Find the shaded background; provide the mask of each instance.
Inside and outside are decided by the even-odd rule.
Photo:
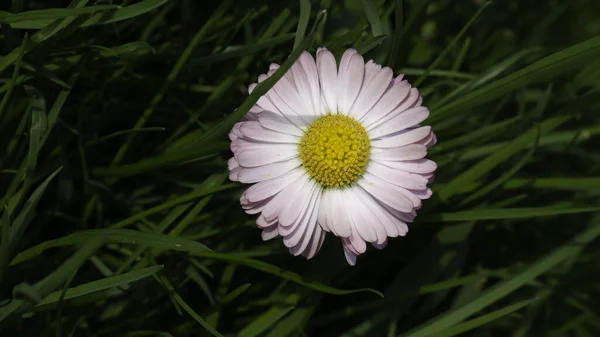
[[[596,137],[600,130],[600,3],[596,1],[389,1],[374,0],[320,1],[74,1],[90,12],[26,11],[68,7],[69,1],[13,1],[1,4],[17,16],[0,13],[2,55],[0,59],[0,197],[3,210],[0,249],[0,335],[5,336],[411,336],[594,336],[600,334],[598,298],[600,268],[598,257],[600,170]],[[338,240],[329,235],[319,255],[310,261],[291,256],[279,240],[263,243],[251,217],[243,213],[237,200],[244,187],[227,182],[228,130],[233,110],[243,111],[248,86],[274,62],[282,64],[304,36],[313,39],[309,51],[325,45],[339,57],[350,46],[381,64],[387,64],[417,85],[433,115],[429,119],[439,140],[429,154],[438,164],[433,200],[426,202],[406,238],[393,239],[383,251],[371,249],[352,267],[347,266]]]

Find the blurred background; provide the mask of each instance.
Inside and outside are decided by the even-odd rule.
[[[353,336],[567,336],[600,336],[600,205],[600,154],[597,139],[600,129],[600,2],[592,0],[548,1],[353,0],[249,1],[139,0],[5,0],[0,6],[0,336],[251,336]],[[393,239],[383,251],[369,249],[353,268],[346,264],[339,241],[330,234],[318,256],[311,260],[291,256],[280,240],[263,242],[251,216],[242,211],[238,199],[245,187],[227,180],[228,129],[246,113],[259,96],[248,96],[247,87],[274,62],[282,65],[300,44],[312,52],[325,45],[339,58],[346,48],[355,48],[368,58],[405,75],[424,97],[438,142],[428,154],[438,164],[433,198],[424,205],[406,237]]]

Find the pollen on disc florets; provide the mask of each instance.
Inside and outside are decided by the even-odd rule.
[[[299,147],[299,152],[303,165],[310,175],[314,179],[324,188],[336,188],[350,186],[361,176],[369,160],[370,148],[370,140],[366,130],[359,122],[345,115],[336,114],[334,115],[326,115],[313,122],[302,137]]]

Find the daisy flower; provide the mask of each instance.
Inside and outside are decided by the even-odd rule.
[[[436,143],[436,138],[430,127],[419,125],[430,115],[420,95],[401,75],[394,77],[392,69],[368,62],[354,49],[346,49],[338,65],[333,54],[325,48],[318,48],[315,59],[305,51],[282,78],[271,88],[230,132],[232,157],[228,162],[231,181],[252,184],[241,196],[241,204],[246,213],[258,215],[256,222],[265,241],[281,236],[292,255],[301,255],[309,259],[317,254],[328,231],[340,238],[348,264],[355,265],[357,256],[366,251],[367,242],[380,249],[386,246],[388,239],[405,235],[424,199],[430,198],[432,192],[426,185],[431,182],[437,164],[425,158],[428,148]],[[259,76],[258,81],[263,82],[280,67],[271,63],[268,73]],[[256,83],[249,86],[249,93],[256,87]]]

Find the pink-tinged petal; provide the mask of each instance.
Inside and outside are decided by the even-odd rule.
[[[394,78],[391,84],[393,86],[399,83],[403,80],[405,75],[404,74],[400,74]]]
[[[388,242],[386,239],[384,242],[380,243],[372,243],[373,247],[374,247],[379,250],[381,250],[385,248],[387,246]]]
[[[313,258],[319,251],[325,239],[326,234],[317,223],[309,244],[306,248],[301,254],[307,259]]]
[[[432,190],[428,188],[424,190],[411,190],[412,193],[422,200],[429,199],[432,195]]]
[[[359,120],[373,108],[377,102],[381,99],[383,95],[388,88],[390,81],[392,80],[393,72],[390,68],[384,67],[374,75],[374,77],[363,87],[352,108],[349,114],[356,119]]]
[[[270,130],[265,128],[257,121],[249,121],[242,123],[240,128],[240,132],[246,137],[254,140],[275,143],[288,143],[295,144],[299,143],[300,139],[299,137],[288,134]]]
[[[403,82],[394,86],[388,90],[372,109],[365,114],[362,118],[364,125],[370,125],[387,115],[393,110],[398,107],[403,100],[407,97],[410,91],[410,86],[407,82]]]
[[[280,214],[283,209],[289,202],[293,198],[302,191],[303,186],[305,186],[308,182],[308,178],[306,175],[302,175],[291,183],[274,197],[264,208],[262,211],[262,216],[268,221],[272,221],[280,216]]]
[[[409,212],[413,210],[413,205],[411,201],[401,193],[397,192],[385,185],[380,183],[381,180],[369,173],[365,173],[362,180],[361,178],[358,182],[359,186],[363,188],[367,192],[377,200],[384,204],[389,206],[401,212]]]
[[[365,73],[362,88],[366,87],[366,84],[370,82],[373,78],[382,68],[382,66],[377,64],[372,60],[369,60],[365,65]]]
[[[410,173],[399,170],[393,169],[389,167],[373,161],[374,162],[369,163],[366,169],[366,171],[375,176],[375,177],[388,182],[395,185],[408,189],[426,189],[427,179],[423,175]]]
[[[401,130],[413,127],[417,125],[426,119],[429,115],[429,110],[424,107],[418,107],[407,110],[381,125],[372,129],[367,130],[371,138],[378,138],[389,135]]]
[[[243,194],[249,202],[257,202],[271,197],[277,194],[292,182],[302,175],[305,174],[305,170],[302,168],[297,168],[278,177],[260,182],[253,185],[248,188]]]
[[[379,163],[394,169],[401,170],[407,172],[413,173],[424,174],[431,173],[435,171],[437,167],[436,163],[430,160],[424,158],[422,159],[406,161],[379,161]]]
[[[302,164],[300,160],[296,158],[283,162],[279,162],[263,166],[247,168],[242,168],[238,174],[239,182],[244,183],[254,183],[271,179],[278,177],[286,173],[291,171],[296,168]]]
[[[328,191],[323,191],[320,201],[320,205],[318,210],[317,219],[318,224],[322,227],[323,230],[327,232],[331,232],[328,222],[329,214],[331,207],[330,201],[331,193],[327,192]]]
[[[386,115],[373,120],[373,121],[364,124],[367,130],[371,130],[381,125],[386,125],[389,121],[408,110],[415,107],[415,103],[419,100],[420,96],[418,90],[415,88],[411,88],[408,94],[400,104],[396,108]]]
[[[241,151],[235,156],[241,166],[245,168],[250,167],[257,167],[285,161],[294,158],[298,156],[297,144],[290,144],[290,146],[278,146],[271,149],[265,148],[255,148],[245,149]]]
[[[305,51],[304,51],[291,68],[291,71],[293,75],[298,92],[308,110],[306,110],[314,115],[321,115],[320,88],[317,67],[312,55]]]
[[[266,199],[258,202],[251,202],[247,201],[243,195],[242,195],[240,199],[240,203],[242,207],[247,214],[256,214],[262,212],[262,211],[271,200],[271,198]]]
[[[231,141],[234,141],[238,139],[238,138],[243,137],[242,133],[240,132],[241,122],[239,122],[233,125],[231,132],[230,130],[229,137]]]
[[[344,72],[341,68],[338,77],[338,81],[340,88],[340,93],[338,97],[338,112],[348,116],[357,97],[360,92],[363,80],[365,67],[363,57],[359,54],[353,54],[350,59],[348,67]]]
[[[261,215],[257,217],[256,223],[259,228],[266,228],[274,226],[278,225],[277,224],[277,219],[271,220],[272,221],[265,220],[267,219],[263,216]]]
[[[280,68],[280,65],[276,63],[271,63],[269,66],[269,70],[276,70]]]
[[[285,105],[293,111],[295,115],[299,116],[305,120],[310,121],[310,116],[314,115],[310,110],[309,106],[310,102],[304,102],[302,97],[300,95],[298,90],[295,85],[286,78],[282,77],[272,88],[275,92],[281,99],[282,103],[275,105],[281,109]]]
[[[392,237],[397,237],[399,234],[392,215],[378,202],[369,194],[365,191],[361,189],[357,194],[358,197],[363,204],[365,208],[370,210],[380,223],[383,227],[385,231],[387,236]]]
[[[402,146],[415,143],[427,138],[432,132],[430,126],[424,126],[413,129],[410,129],[392,136],[374,140],[371,141],[371,146],[375,148],[389,148]]]
[[[357,256],[351,252],[344,246],[344,254],[347,261],[349,265],[354,266],[356,263]]]
[[[405,146],[383,149],[375,149],[371,153],[371,159],[377,161],[401,161],[414,160],[421,159],[425,157],[427,153],[427,149],[424,145],[416,144],[405,145]]]
[[[353,225],[353,236],[357,235],[363,240],[369,242],[375,242],[377,239],[377,234],[375,229],[378,225],[374,220],[368,209],[364,207],[357,195],[357,190],[362,189],[359,187],[354,187],[349,189],[345,190],[344,197],[347,212]]]
[[[262,111],[258,116],[258,121],[264,128],[282,133],[291,135],[299,137],[302,137],[304,133],[297,125],[302,125],[303,122],[299,120],[299,117],[293,116],[285,116],[269,111]]]
[[[365,241],[359,236],[354,233],[352,235],[346,238],[342,238],[342,243],[354,254],[359,255],[365,252],[367,247]]]
[[[256,88],[257,84],[258,83],[253,83],[249,85],[248,88],[248,92],[250,95],[255,88]]]
[[[228,176],[231,181],[238,182],[239,180],[238,176],[241,170],[241,169],[239,166],[232,169],[230,169],[229,174]]]
[[[305,213],[304,213],[302,222],[290,233],[285,235],[283,241],[286,247],[290,248],[294,247],[295,255],[300,255],[308,246],[317,226],[317,217],[320,195],[322,194],[322,190],[319,186],[310,197],[311,201],[309,207]],[[280,227],[279,230],[280,236],[287,229],[284,227]],[[292,229],[295,226],[291,226]]]
[[[237,160],[233,157],[229,159],[227,163],[228,165],[228,169],[231,170],[236,168],[239,167],[239,162],[238,164]]]
[[[338,78],[336,61],[334,55],[329,51],[325,49],[322,49],[317,52],[317,64],[322,96],[325,103],[326,104],[325,111],[321,111],[322,114],[329,112],[330,113],[336,113],[338,109],[337,106],[337,93],[338,83],[337,76]]]
[[[436,144],[437,140],[437,138],[436,136],[432,131],[428,136],[417,142],[419,144],[425,145],[428,148]]]
[[[280,226],[279,231],[280,235],[285,236],[290,234],[298,226],[307,223],[310,217],[310,213],[314,207],[316,195],[318,191],[316,182],[310,180],[301,187],[292,199],[288,200],[284,206],[279,217],[279,222]]]
[[[263,240],[263,241],[267,241],[277,237],[279,236],[277,230],[277,226],[272,226],[262,230],[261,236]]]
[[[379,177],[375,175],[369,175],[366,179],[376,184],[388,189],[392,192],[403,196],[407,198],[411,203],[413,208],[421,207],[421,200],[413,193],[409,189],[399,186],[400,183],[389,181],[393,179],[388,179],[388,177]]]
[[[266,108],[264,109],[270,111],[277,112],[286,117],[289,121],[293,123],[299,128],[303,130],[307,128],[309,124],[307,121],[309,116],[304,112],[304,116],[300,115],[305,110],[301,110],[299,114],[293,109],[288,104],[285,99],[281,97],[279,91],[272,89],[263,97],[267,97],[272,106],[274,110]]]
[[[352,233],[350,220],[346,210],[345,202],[343,194],[341,190],[329,190],[330,196],[329,203],[330,201],[330,212],[327,216],[327,221],[328,225],[331,230],[336,236],[343,237],[349,237]]]

